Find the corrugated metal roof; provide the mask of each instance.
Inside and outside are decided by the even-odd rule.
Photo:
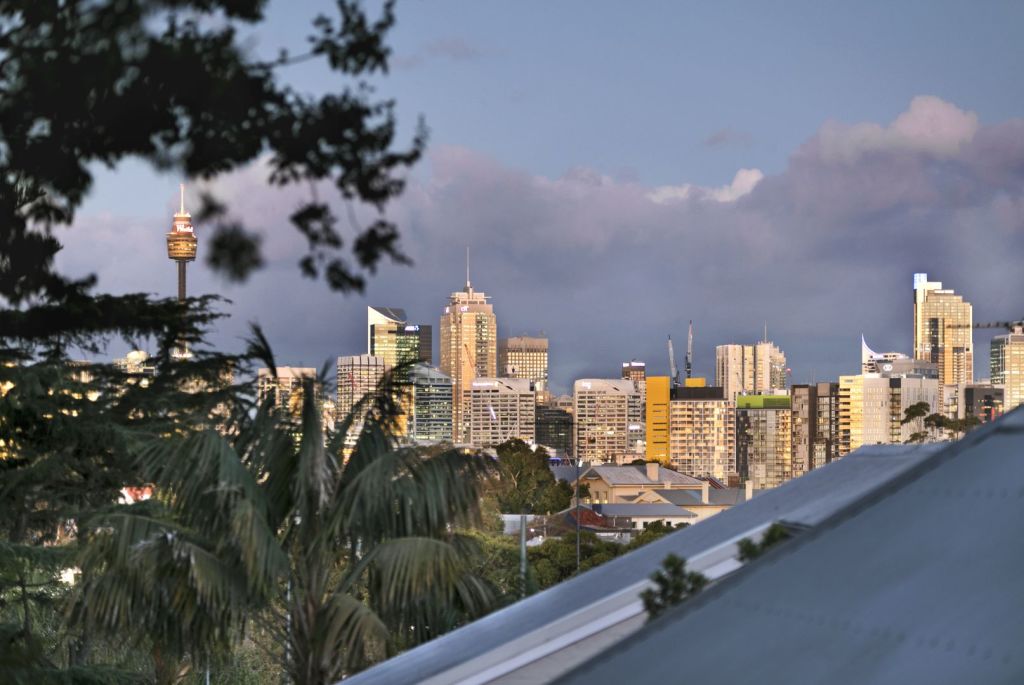
[[[427,643],[345,680],[359,685],[421,682],[432,677],[445,680],[441,674],[471,660],[499,650],[502,646],[647,579],[668,553],[690,558],[775,520],[786,519],[807,525],[818,523],[832,513],[921,461],[936,450],[935,446],[883,446],[863,448],[854,454],[762,494],[751,500],[665,537]],[[743,644],[729,640],[734,650],[745,649]]]
[[[691,485],[700,487],[702,483],[699,479],[659,466],[657,479],[649,479],[646,472],[646,465],[600,465],[590,467],[589,471],[597,474],[612,485],[654,485],[667,482],[678,485]]]
[[[659,516],[688,517],[696,517],[697,515],[679,506],[671,504],[644,504],[623,503],[619,504],[593,504],[593,510],[604,516],[636,516],[640,517]]]
[[[1024,591],[1020,588],[1024,560],[1024,411],[1023,407],[951,445],[833,515],[633,634],[629,639],[579,667],[559,683],[675,682],[683,671],[688,681],[705,685],[754,681],[769,684],[1024,683]],[[771,496],[770,491],[751,501],[754,507]]]

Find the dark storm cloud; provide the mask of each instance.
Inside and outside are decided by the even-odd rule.
[[[283,363],[319,365],[328,357],[365,351],[365,304],[403,306],[415,321],[436,325],[448,293],[463,286],[465,245],[471,246],[473,286],[492,295],[501,336],[545,331],[551,339],[552,376],[558,390],[582,376],[615,376],[621,360],[644,359],[652,373],[667,373],[665,338],[671,332],[680,351],[689,319],[695,320],[697,373],[712,375],[714,345],[757,340],[767,320],[769,336],[785,350],[796,382],[857,372],[861,331],[875,349],[911,351],[911,274],[923,270],[973,301],[976,321],[1015,318],[1024,314],[1024,124],[1019,120],[981,127],[974,115],[935,98],[916,98],[906,112],[889,125],[827,123],[795,152],[783,173],[765,177],[755,169],[741,170],[730,185],[713,189],[689,185],[649,188],[579,167],[554,180],[510,168],[468,149],[437,147],[389,213],[403,229],[403,246],[416,262],[414,268],[386,267],[371,280],[365,298],[331,295],[323,284],[302,279],[295,265],[304,247],[286,220],[299,198],[263,189],[265,174],[259,167],[218,182],[217,191],[252,225],[264,229],[269,267],[244,286],[225,286],[199,265],[190,283],[196,291],[219,291],[232,300],[232,318],[220,327],[217,342],[234,346],[249,319],[262,322]],[[66,267],[99,272],[104,289],[172,293],[174,273],[162,252],[167,211],[138,219],[91,217],[69,234]],[[978,372],[986,367],[987,343],[977,338]]]

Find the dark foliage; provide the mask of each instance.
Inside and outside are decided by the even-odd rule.
[[[754,542],[748,538],[744,538],[737,543],[739,550],[739,554],[738,559],[742,562],[750,561],[760,556],[766,551],[777,544],[791,538],[791,533],[786,527],[779,523],[773,523],[765,532],[759,542]]]
[[[686,561],[673,554],[669,554],[662,562],[663,568],[655,572],[651,577],[656,587],[645,589],[641,594],[641,599],[648,614],[649,620],[653,620],[670,608],[679,604],[691,596],[702,590],[708,583],[707,578],[699,573],[686,571]]]

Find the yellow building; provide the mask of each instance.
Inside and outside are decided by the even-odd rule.
[[[1010,333],[993,338],[990,349],[990,367],[992,383],[1002,385],[1004,389],[1004,397],[1003,401],[1004,411],[1009,411],[1018,406],[1024,405],[1024,326],[1014,326]]]
[[[655,461],[665,464],[669,464],[669,415],[670,393],[670,379],[666,376],[655,376],[646,378],[646,460]]]
[[[486,294],[473,290],[467,276],[465,289],[452,293],[440,320],[440,370],[452,378],[453,390],[453,438],[456,443],[464,441],[465,430],[463,413],[464,394],[474,379],[481,377],[493,378],[497,376],[497,327],[495,314]]]
[[[914,359],[938,363],[939,385],[969,384],[973,382],[973,349],[972,306],[952,290],[942,288],[942,282],[929,282],[926,274],[917,272],[914,276]]]

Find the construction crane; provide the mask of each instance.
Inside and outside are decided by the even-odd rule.
[[[689,321],[688,333],[687,350],[685,364],[685,373],[686,379],[690,379],[692,376],[693,341],[693,331],[692,320]]]
[[[680,382],[679,373],[675,361],[674,350],[671,335],[668,335],[668,349],[670,368],[671,386],[674,388],[680,387],[681,383]]]

